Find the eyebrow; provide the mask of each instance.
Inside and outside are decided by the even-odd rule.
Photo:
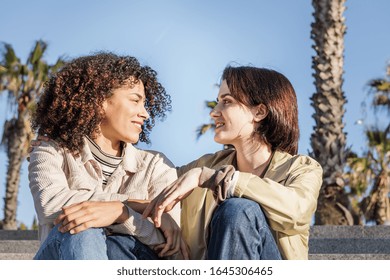
[[[227,96],[231,96],[231,93],[225,93],[223,94],[219,97],[217,97],[217,101],[220,99],[222,99],[226,97]]]
[[[130,95],[135,95],[142,100],[145,100],[146,98],[146,97],[138,93],[134,92],[130,93]]]

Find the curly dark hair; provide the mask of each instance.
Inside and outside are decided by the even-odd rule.
[[[104,118],[103,102],[112,95],[114,90],[129,84],[130,77],[135,77],[130,83],[136,83],[140,80],[144,85],[146,98],[145,107],[150,117],[144,124],[140,137],[140,141],[150,143],[149,134],[155,124],[155,118],[164,119],[166,116],[166,112],[171,110],[171,99],[157,79],[157,72],[147,66],[142,66],[136,58],[129,56],[121,56],[108,52],[101,52],[91,55],[77,58],[65,64],[63,68],[51,77],[45,85],[43,93],[32,116],[32,127],[40,135],[44,135],[55,140],[62,146],[73,152],[79,151],[83,145],[83,136],[91,137],[99,132],[99,125]]]

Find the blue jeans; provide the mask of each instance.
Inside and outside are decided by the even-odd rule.
[[[264,214],[258,203],[247,199],[239,198],[229,198],[223,202],[216,208],[209,226],[209,235],[207,257],[208,259],[217,260],[280,260],[281,256]]]
[[[111,235],[107,236],[102,228],[91,228],[85,231],[72,235],[68,233],[60,233],[57,226],[52,229],[47,238],[41,246],[34,258],[36,260],[106,260],[110,259],[121,260],[143,260],[158,259],[157,255],[146,245],[137,240],[135,237],[128,235]],[[121,248],[121,250],[117,250],[117,248]]]

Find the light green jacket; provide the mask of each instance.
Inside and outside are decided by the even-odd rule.
[[[234,193],[234,197],[243,197],[258,202],[261,206],[268,220],[283,259],[308,259],[308,248],[309,230],[313,215],[316,209],[319,192],[322,182],[322,168],[316,161],[307,156],[300,155],[292,156],[286,153],[276,151],[263,179],[250,173],[240,172]],[[204,259],[207,248],[206,243],[206,236],[209,223],[216,205],[211,190],[200,188],[196,188],[191,195],[182,201],[181,224],[184,236],[190,247],[192,259]],[[208,154],[184,166],[177,168],[178,177],[192,168],[205,166],[216,169],[224,165],[230,164],[234,165],[236,154],[235,150],[225,150],[212,154]]]

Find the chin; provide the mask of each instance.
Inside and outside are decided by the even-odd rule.
[[[125,137],[127,138],[122,140],[122,141],[128,143],[132,144],[136,144],[139,140],[139,136],[135,137],[134,136],[132,137]]]
[[[229,145],[231,143],[225,140],[220,138],[221,137],[214,136],[214,141],[219,144],[225,145]]]

